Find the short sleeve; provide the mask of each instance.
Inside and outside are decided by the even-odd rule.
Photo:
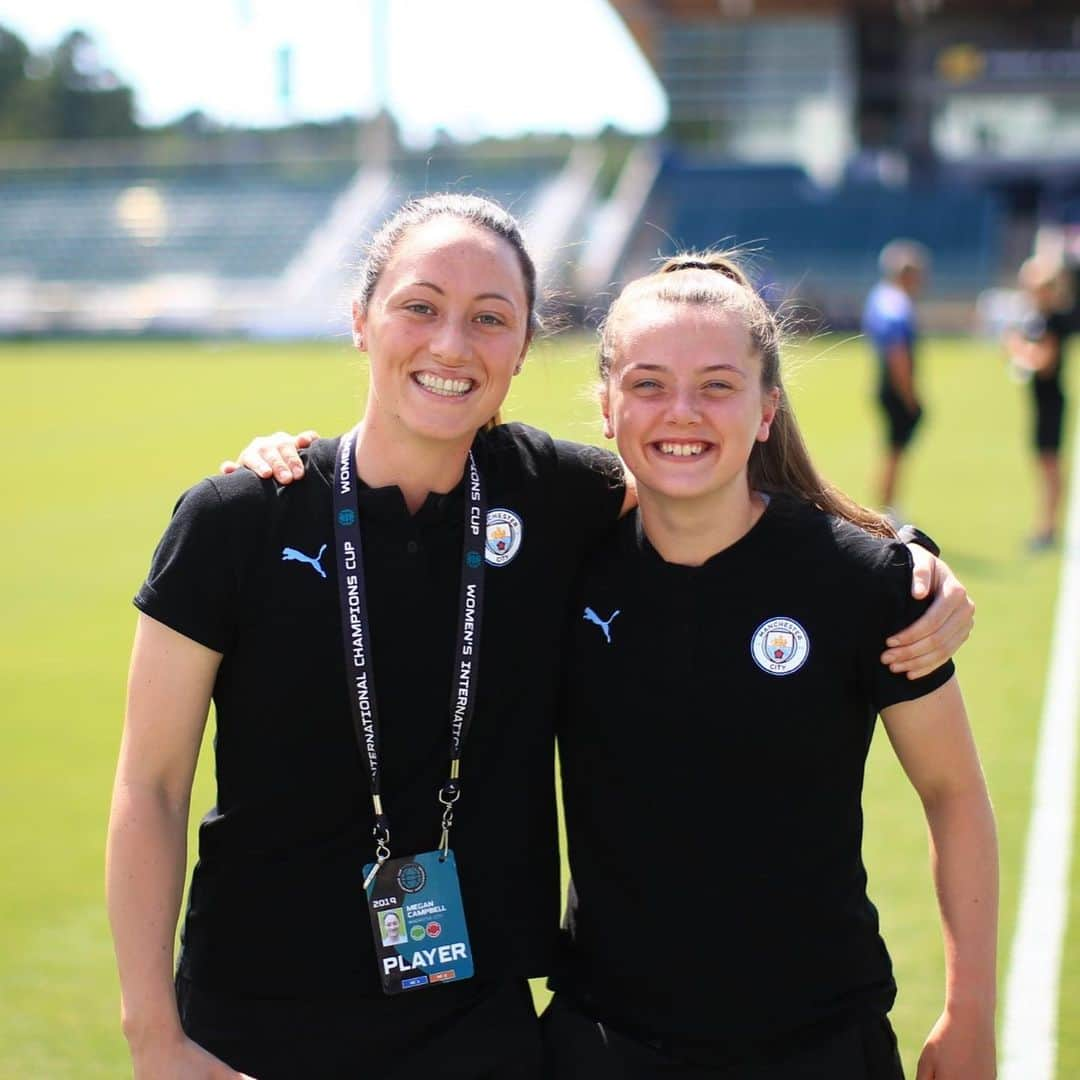
[[[133,601],[140,611],[191,639],[218,652],[224,652],[235,631],[238,600],[238,577],[234,555],[235,545],[228,526],[228,507],[212,480],[204,480],[181,496],[174,508],[172,518],[154,553],[148,575]]]
[[[913,314],[909,300],[897,289],[879,286],[871,292],[864,313],[863,328],[878,349],[884,353],[897,344],[910,345],[914,336]]]
[[[899,317],[890,317],[882,320],[880,327],[879,342],[882,348],[887,350],[897,345],[908,345],[911,335],[911,329],[907,320]]]
[[[910,553],[902,543],[894,542],[883,546],[881,560],[873,573],[867,595],[873,603],[866,615],[866,628],[862,662],[873,705],[878,712],[891,705],[925,696],[946,683],[954,674],[955,668],[951,659],[924,677],[912,680],[902,673],[893,673],[879,659],[887,637],[907,627],[926,611],[931,599],[917,600],[911,596],[912,562]]]
[[[557,502],[561,515],[587,540],[599,536],[612,527],[620,515],[626,492],[625,475],[620,461],[614,454],[594,446],[561,440],[554,440],[557,477]]]

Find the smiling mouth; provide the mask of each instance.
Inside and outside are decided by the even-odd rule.
[[[679,458],[698,457],[710,448],[712,444],[705,442],[679,442],[662,441],[651,444],[657,449],[659,453],[667,457]]]
[[[463,397],[471,391],[474,385],[474,381],[470,379],[449,379],[425,372],[420,372],[413,375],[414,381],[426,390],[443,397],[458,398]]]

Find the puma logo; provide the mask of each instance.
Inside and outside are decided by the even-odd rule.
[[[620,609],[615,610],[612,614],[606,621],[601,619],[590,607],[585,607],[583,616],[585,620],[595,624],[600,628],[603,633],[607,643],[611,645],[610,625],[620,613]]]
[[[324,580],[327,576],[319,561],[326,549],[326,544],[324,543],[319,550],[318,554],[313,557],[305,554],[297,549],[290,547],[283,548],[282,555],[282,561],[297,561],[309,564]]]

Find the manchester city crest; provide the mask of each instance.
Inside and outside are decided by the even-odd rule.
[[[753,634],[750,645],[751,654],[756,664],[763,670],[771,674],[780,676],[792,674],[803,666],[808,658],[810,647],[809,638],[804,628],[795,620],[784,617],[773,617],[760,624]]]
[[[521,546],[523,535],[523,525],[520,517],[508,509],[498,508],[489,511],[487,515],[485,546],[485,559],[490,566],[503,566],[514,558]]]

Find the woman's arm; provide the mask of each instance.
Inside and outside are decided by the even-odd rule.
[[[954,677],[938,689],[921,698],[886,707],[881,716],[899,760],[922,801],[929,828],[931,863],[943,931],[946,975],[945,1007],[926,1041],[918,1065],[916,1080],[991,1080],[996,1075],[994,1021],[996,998],[996,959],[998,900],[998,857],[994,817],[958,683]]]
[[[121,984],[123,1029],[130,1046],[136,1078],[189,1077],[223,1079],[241,1076],[185,1037],[178,1017],[173,979],[174,941],[185,877],[187,829],[191,787],[220,655],[141,613],[138,621],[129,676],[126,714],[109,821],[106,864],[107,902]]]
[[[911,594],[916,600],[931,596],[933,601],[920,618],[903,630],[890,636],[886,642],[888,647],[879,659],[895,673],[904,673],[911,680],[928,674],[953,656],[969,635],[974,625],[975,605],[963,585],[944,561],[916,543],[907,543],[907,547],[913,558]]]

